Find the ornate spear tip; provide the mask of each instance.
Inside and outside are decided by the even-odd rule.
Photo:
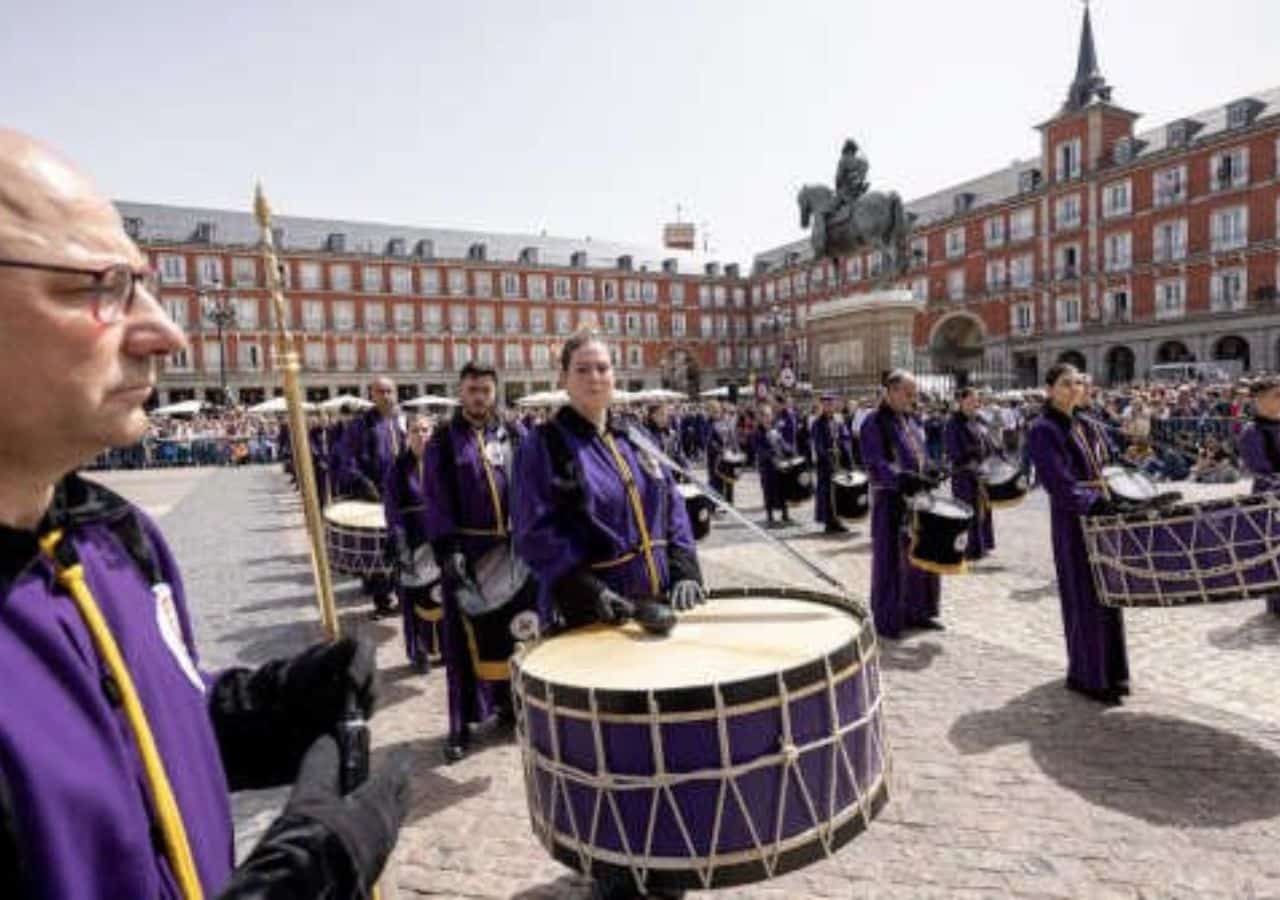
[[[263,190],[262,184],[259,180],[255,186],[254,201],[254,213],[258,223],[263,228],[270,228],[272,212]]]

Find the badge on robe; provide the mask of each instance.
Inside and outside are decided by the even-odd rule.
[[[485,443],[484,451],[486,459],[492,467],[501,468],[506,465],[506,451],[505,442],[495,440],[491,440]]]
[[[203,694],[206,689],[204,681],[201,677],[190,655],[182,635],[182,631],[170,585],[163,581],[152,586],[152,592],[156,602],[156,619],[163,641],[180,668],[195,688]]]

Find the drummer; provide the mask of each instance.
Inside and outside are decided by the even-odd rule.
[[[406,447],[397,458],[389,471],[382,491],[389,540],[398,566],[405,646],[410,665],[424,674],[440,659],[443,611],[436,594],[439,582],[438,570],[427,544],[425,481],[425,449],[431,435],[431,422],[426,416],[416,415],[409,419]]]
[[[1250,389],[1253,405],[1253,421],[1242,431],[1238,443],[1242,461],[1254,476],[1252,493],[1280,491],[1280,376],[1260,377],[1251,383]],[[1266,599],[1267,611],[1280,617],[1280,594]]]
[[[706,461],[709,486],[718,493],[732,506],[734,499],[734,487],[737,475],[737,469],[726,465],[724,457],[727,452],[737,453],[739,448],[737,424],[731,408],[722,412],[715,400],[708,403],[708,415],[710,422]]]
[[[872,493],[872,565],[871,604],[878,633],[894,639],[910,628],[942,630],[944,626],[938,621],[940,601],[940,577],[910,564],[907,534],[907,497],[937,486],[936,480],[928,470],[922,430],[912,417],[917,400],[917,383],[905,370],[895,370],[886,377],[883,397],[879,407],[864,420],[859,437],[862,458],[868,472]]]
[[[985,488],[980,479],[979,470],[983,463],[995,453],[984,425],[978,417],[979,397],[977,390],[971,387],[964,387],[956,395],[957,408],[947,422],[944,434],[946,453],[951,465],[951,484],[954,497],[973,507],[974,521],[969,531],[965,555],[967,559],[975,560],[983,558],[993,550],[995,545],[992,513]]]
[[[637,600],[654,600],[684,611],[706,599],[690,523],[670,472],[635,446],[608,410],[614,394],[614,376],[607,344],[593,332],[583,331],[571,336],[562,349],[560,381],[570,400],[526,439],[517,454],[515,479],[519,486],[512,513],[516,551],[535,573],[542,586],[543,617],[573,627],[596,622],[615,622],[627,618]]]
[[[511,552],[510,497],[512,459],[522,434],[519,428],[506,425],[496,413],[497,377],[494,368],[470,362],[459,371],[461,407],[448,424],[439,428],[426,448],[423,480],[426,509],[426,532],[442,574],[444,609],[443,655],[445,662],[450,725],[444,756],[449,763],[462,759],[469,746],[471,725],[485,721],[494,711],[503,726],[513,722],[509,677],[509,658],[515,647],[512,626],[517,615],[533,610],[537,590],[531,579],[520,578]],[[486,582],[481,573],[491,573],[499,577]],[[505,586],[500,584],[503,574],[511,576]],[[499,591],[510,597],[498,600]]]
[[[782,475],[777,466],[778,461],[795,456],[794,445],[789,443],[774,423],[772,408],[766,402],[758,407],[757,421],[752,443],[767,517],[766,526],[771,528],[793,524],[783,492]],[[774,510],[780,511],[780,520],[774,521]]]
[[[1080,517],[1115,511],[1101,476],[1106,454],[1095,433],[1086,428],[1075,413],[1085,400],[1085,381],[1072,365],[1060,363],[1049,368],[1046,379],[1049,396],[1041,415],[1035,420],[1028,435],[1031,458],[1050,499],[1052,540],[1068,658],[1067,688],[1099,702],[1115,706],[1129,690],[1129,674],[1122,611],[1100,605],[1091,576]]]
[[[830,534],[841,534],[849,532],[835,512],[833,478],[838,462],[838,425],[834,417],[836,395],[825,392],[821,398],[820,411],[812,426],[812,441],[816,467],[815,510],[815,522],[825,525],[824,532]]]
[[[683,438],[681,429],[672,426],[670,408],[665,404],[651,404],[646,407],[644,426],[661,450],[682,468],[689,469],[690,462],[685,450],[686,442]]]

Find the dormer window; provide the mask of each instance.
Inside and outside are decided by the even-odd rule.
[[[1041,178],[1041,174],[1039,169],[1030,169],[1019,173],[1019,193],[1025,193],[1033,191],[1039,187]]]
[[[142,219],[137,217],[124,217],[123,223],[126,234],[132,239],[136,240],[140,237],[142,229]]]
[[[1262,104],[1252,98],[1247,98],[1229,104],[1227,108],[1227,128],[1233,129],[1246,127],[1251,124]]]
[[[1167,126],[1167,144],[1172,147],[1179,147],[1185,144],[1187,139],[1187,131],[1185,122],[1177,122]]]
[[[1120,140],[1114,145],[1113,154],[1113,160],[1115,164],[1120,165],[1128,163],[1133,158],[1133,145],[1130,139],[1125,138]]]

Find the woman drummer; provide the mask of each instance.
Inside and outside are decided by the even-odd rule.
[[[947,421],[944,431],[945,449],[952,468],[951,484],[953,496],[973,507],[975,515],[968,534],[965,557],[975,561],[984,557],[994,549],[994,532],[991,508],[979,475],[979,469],[984,461],[996,452],[983,424],[977,416],[979,396],[973,387],[964,387],[956,394],[957,408]]]
[[[704,602],[705,596],[689,519],[671,473],[633,441],[631,435],[609,411],[614,395],[614,377],[608,346],[594,332],[580,332],[569,338],[562,349],[560,381],[570,401],[523,442],[516,456],[512,510],[515,549],[539,578],[543,616],[571,628],[595,622],[620,622],[634,613],[636,601],[655,601],[682,611]]]
[[[1254,477],[1252,490],[1255,494],[1280,490],[1280,378],[1274,376],[1256,379],[1249,388],[1253,403],[1253,420],[1241,433],[1238,444],[1242,462]],[[1280,617],[1280,594],[1266,599],[1267,611]]]
[[[1031,428],[1028,437],[1031,459],[1050,498],[1052,543],[1060,597],[1068,659],[1067,688],[1100,702],[1115,706],[1129,690],[1129,671],[1121,610],[1102,606],[1097,598],[1083,536],[1081,516],[1114,511],[1101,475],[1106,451],[1096,431],[1075,414],[1085,400],[1085,382],[1078,369],[1062,362],[1049,368],[1046,379],[1049,395],[1043,411]]]

